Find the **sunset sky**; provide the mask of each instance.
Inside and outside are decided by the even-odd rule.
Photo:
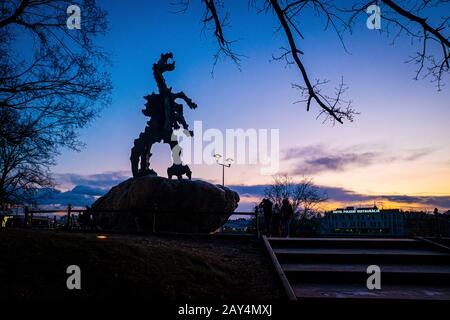
[[[326,208],[344,205],[363,205],[376,203],[384,207],[417,208],[431,210],[435,207],[450,210],[450,92],[448,75],[443,91],[438,92],[429,79],[412,80],[417,66],[405,62],[418,48],[406,38],[400,38],[391,46],[392,38],[366,27],[365,18],[357,22],[353,34],[344,37],[349,54],[342,47],[335,33],[323,30],[323,20],[313,16],[300,22],[305,39],[299,42],[310,77],[330,80],[332,85],[337,85],[342,77],[349,87],[348,96],[360,113],[353,123],[331,125],[316,119],[318,108],[307,112],[303,103],[293,104],[301,97],[291,84],[302,83],[297,69],[272,60],[272,55],[280,54],[280,47],[287,45],[284,35],[276,32],[276,19],[269,13],[256,14],[244,1],[229,1],[225,3],[232,27],[224,30],[229,39],[241,39],[234,45],[235,51],[243,55],[241,72],[230,60],[219,61],[211,77],[216,46],[210,32],[201,33],[201,19],[203,8],[200,1],[193,1],[187,13],[174,14],[175,8],[166,1],[98,1],[109,12],[110,30],[98,43],[110,52],[113,64],[110,69],[114,85],[112,103],[87,129],[81,131],[81,138],[87,146],[80,152],[64,151],[52,171],[60,185],[59,201],[81,201],[79,195],[89,202],[97,190],[105,190],[131,175],[129,162],[130,148],[148,120],[141,112],[145,101],[142,97],[157,89],[152,76],[152,66],[162,52],[173,52],[176,63],[176,71],[165,74],[167,83],[176,91],[183,91],[199,105],[196,110],[185,109],[185,118],[191,126],[196,121],[202,121],[204,129],[215,128],[223,131],[236,128],[280,129],[280,173],[287,173],[298,178],[306,174],[327,192],[330,200]],[[271,176],[260,175],[260,166],[235,164],[226,170],[226,184],[234,186],[242,195],[242,210],[247,210],[258,197],[264,185],[271,182]],[[193,177],[221,183],[221,168],[215,164],[191,165]],[[152,167],[163,176],[171,163],[168,145],[159,145],[153,149]]]

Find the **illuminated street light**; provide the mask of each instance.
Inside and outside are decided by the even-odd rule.
[[[214,157],[216,159],[216,163],[222,166],[222,184],[224,187],[224,173],[225,167],[231,168],[230,167],[234,160],[232,158],[228,158],[224,161],[226,162],[220,162],[220,159],[223,157],[219,154],[215,154]]]

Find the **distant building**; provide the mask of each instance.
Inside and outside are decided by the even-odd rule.
[[[379,209],[375,206],[370,208],[360,208],[348,207],[344,209],[338,209],[327,212],[322,220],[322,234],[329,235],[358,235],[391,236],[403,236],[405,233],[405,227],[404,214],[398,209]]]
[[[225,232],[233,231],[234,232],[249,232],[254,229],[255,225],[255,224],[254,220],[253,220],[241,218],[240,219],[230,220],[225,223],[221,229]]]

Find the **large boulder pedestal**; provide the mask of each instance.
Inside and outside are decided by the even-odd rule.
[[[237,193],[225,187],[198,180],[194,181],[188,180],[171,180],[163,177],[153,176],[144,176],[129,179],[112,188],[108,193],[100,198],[92,205],[94,222],[98,226],[105,230],[118,231],[146,231],[169,232],[198,233],[208,233],[216,230],[225,223],[236,208],[240,199]]]

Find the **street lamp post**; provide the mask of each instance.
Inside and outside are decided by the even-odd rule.
[[[222,166],[222,184],[224,187],[224,179],[225,167],[230,168],[232,163],[234,160],[230,158],[228,158],[224,161],[226,162],[220,162],[220,159],[223,157],[219,154],[215,154],[214,157],[216,159],[216,163]]]

